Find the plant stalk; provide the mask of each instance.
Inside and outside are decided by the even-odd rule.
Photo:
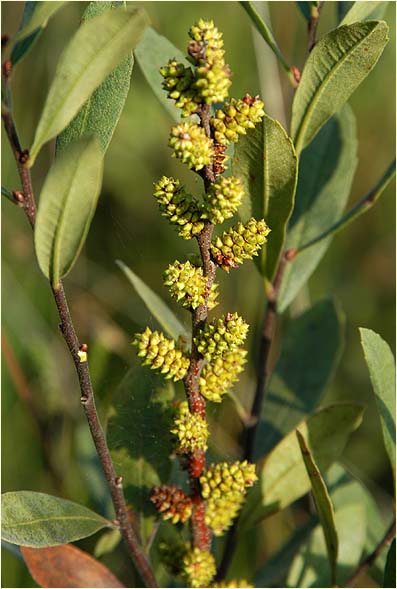
[[[127,546],[137,569],[147,587],[158,587],[152,568],[139,542],[137,531],[131,523],[122,485],[122,478],[116,475],[114,467],[106,441],[106,437],[100,422],[95,404],[94,393],[91,382],[88,362],[81,362],[78,353],[81,347],[75,331],[62,283],[55,288],[51,287],[60,319],[60,328],[73,360],[79,381],[81,396],[81,401],[101,465],[108,484],[120,531]],[[28,150],[22,150],[12,115],[8,109],[3,109],[2,116],[7,135],[16,160],[23,190],[23,200],[21,204],[33,229],[35,225],[36,215],[36,206],[29,168],[27,167],[28,157]]]

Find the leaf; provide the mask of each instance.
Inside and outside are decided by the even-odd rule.
[[[311,12],[311,2],[309,1],[300,1],[298,0],[296,3],[301,13],[308,22],[310,20]]]
[[[272,451],[259,463],[258,470],[260,477],[260,500],[251,500],[251,504],[246,510],[243,520],[246,526],[251,522],[256,522],[284,508],[309,491],[311,485],[302,461],[299,445],[294,431],[284,437]],[[298,427],[305,439],[319,469],[324,473],[332,463],[339,458],[352,431],[356,429],[361,422],[363,414],[363,407],[355,403],[340,403],[331,405],[319,410],[300,423]]]
[[[87,553],[72,545],[66,544],[48,548],[22,548],[23,557],[34,580],[42,587],[90,588],[125,587],[112,573],[108,568]]]
[[[129,91],[133,64],[133,58],[132,54],[124,59],[121,64],[117,66],[94,92],[75,117],[57,138],[56,149],[57,156],[64,150],[67,145],[83,136],[95,135],[101,143],[102,149],[106,152],[121,114]],[[102,14],[105,10],[113,8],[123,4],[123,2],[107,1],[91,2],[82,17],[83,22]]]
[[[330,32],[315,45],[306,63],[292,106],[291,134],[294,140],[296,151],[299,156],[303,148],[308,145],[328,119],[342,107],[352,93],[365,78],[376,64],[388,40],[388,25],[382,21],[370,21],[340,27]]]
[[[110,525],[109,521],[82,505],[47,494],[30,491],[17,491],[2,494],[2,507],[1,511],[2,523],[2,538],[8,542],[24,546],[40,547],[57,545],[72,542],[89,536],[101,529]]]
[[[298,248],[327,229],[339,219],[347,203],[357,163],[357,143],[355,118],[350,108],[346,104],[341,112],[326,124],[311,144],[302,153],[299,165],[299,177],[295,201],[295,207],[289,225],[287,237],[286,248]],[[314,271],[331,243],[332,235],[300,254],[287,265],[279,294],[278,308],[280,312],[284,311]]]
[[[162,87],[163,78],[159,71],[161,67],[167,64],[170,59],[175,59],[186,66],[190,65],[183,53],[176,48],[166,37],[160,35],[152,28],[148,26],[141,40],[136,47],[135,52],[135,57],[148,83],[161,104],[172,118],[175,122],[180,122],[180,109],[174,106],[174,101],[167,98],[167,93]]]
[[[365,542],[366,524],[366,518],[364,502],[365,492],[361,485],[350,476],[338,465],[334,465],[326,477],[327,483],[335,509],[335,520],[339,541],[339,553],[337,573],[337,586],[341,587],[345,586],[345,582],[356,567],[360,559]],[[309,539],[301,548],[300,552],[295,559],[288,575],[287,586],[294,587],[325,587],[330,586],[330,578],[326,567],[327,551],[321,526],[316,526]]]
[[[336,582],[336,568],[338,556],[338,537],[335,524],[335,516],[332,502],[327,489],[326,485],[307,445],[304,438],[298,430],[295,430],[307,472],[310,479],[313,496],[323,532],[325,541],[327,548],[328,558],[331,570],[331,575],[332,587]]]
[[[351,3],[352,5],[345,15],[343,16],[343,20],[341,21],[340,26],[347,25],[360,21],[373,20],[377,20],[383,18],[388,3],[374,0],[370,2],[364,2],[358,1]]]
[[[117,472],[123,477],[124,490],[127,500],[141,515],[141,532],[146,540],[150,534],[156,513],[149,499],[153,486],[167,481],[171,471],[170,455],[172,451],[171,436],[166,435],[171,426],[170,403],[173,394],[171,388],[167,387],[161,377],[154,374],[147,367],[135,366],[129,370],[119,386],[113,401],[113,410],[109,419],[107,434],[108,443]]]
[[[103,168],[103,156],[99,144],[95,138],[84,138],[69,146],[61,156],[55,160],[47,176],[42,189],[36,223],[35,232],[35,245],[36,253],[41,270],[51,282],[54,288],[58,286],[60,279],[70,271],[77,258],[86,238],[95,210],[101,187]]]
[[[286,226],[293,208],[297,177],[297,159],[292,142],[279,122],[265,115],[262,124],[257,125],[254,129],[240,139],[235,148],[235,153],[232,164],[232,173],[239,178],[243,183],[248,200],[245,204],[243,213],[247,220],[251,215],[258,219],[264,218],[271,229],[267,246],[261,250],[261,254],[255,260],[261,274],[271,280],[275,273],[285,239]]]
[[[394,358],[389,346],[378,334],[368,329],[360,328],[361,341],[372,384],[374,390],[378,411],[381,421],[384,443],[389,458],[395,480],[396,474],[396,424],[395,420],[396,412],[396,387],[395,364]]]
[[[343,19],[347,13],[355,3],[355,2],[351,1],[347,1],[341,0],[336,3],[337,20],[340,24]],[[343,23],[346,24],[348,23]]]
[[[396,540],[394,539],[390,546],[387,556],[386,567],[385,565],[383,588],[392,588],[396,587]]]
[[[144,10],[140,9],[121,10],[119,9],[107,12],[83,23],[61,55],[43,110],[30,151],[29,165],[32,166],[42,145],[60,133],[69,123],[94,91],[104,80],[123,58],[131,52],[140,38],[147,22]]]
[[[153,291],[127,266],[121,260],[116,260],[116,263],[126,276],[151,313],[152,313],[158,322],[169,335],[176,341],[181,337],[189,343],[191,335],[180,322],[174,314],[158,295]]]
[[[65,2],[63,1],[41,1],[39,2],[28,2],[23,14],[22,26],[15,37],[15,42],[20,41],[29,36],[39,28],[44,28],[48,21]]]
[[[255,456],[259,457],[270,452],[278,442],[319,405],[341,355],[343,345],[344,317],[333,301],[325,300],[317,303],[307,311],[289,323],[284,336],[280,356],[272,375],[257,432],[255,444]]]
[[[12,47],[10,58],[14,69],[17,64],[27,53],[32,47],[35,42],[38,38],[45,27],[50,17],[54,15],[57,10],[65,3],[64,1],[44,2],[31,1],[27,0],[25,4],[19,33],[25,32],[24,38],[20,40],[15,39],[14,43]],[[25,31],[33,26],[37,28],[32,29],[30,33]]]

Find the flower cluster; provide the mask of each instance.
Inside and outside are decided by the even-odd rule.
[[[229,313],[224,316],[206,325],[204,329],[200,331],[197,337],[195,337],[195,341],[198,351],[208,360],[224,355],[227,352],[231,352],[236,350],[245,342],[249,327],[247,323],[236,313],[233,314]]]
[[[222,535],[232,522],[240,510],[245,498],[246,492],[246,488],[252,486],[257,479],[255,472],[255,465],[251,464],[246,461],[242,462],[238,461],[232,464],[222,463],[210,466],[208,470],[204,472],[200,478],[202,496],[207,500],[206,519],[206,523],[213,531],[216,536]]]
[[[242,99],[236,100],[232,98],[229,102],[224,105],[222,109],[217,110],[215,116],[211,118],[210,124],[214,132],[214,136],[217,143],[224,145],[238,141],[240,135],[245,135],[248,129],[254,128],[256,124],[260,122],[264,115],[264,105],[258,96],[252,97],[248,94]]]
[[[180,489],[179,489],[174,485],[164,485],[154,487],[150,499],[154,504],[157,510],[162,516],[164,520],[170,519],[173,524],[187,521],[190,517],[192,513],[192,501],[190,497]]]
[[[188,52],[196,66],[195,75],[193,86],[196,92],[196,99],[200,102],[207,104],[211,104],[224,101],[228,95],[228,91],[231,84],[229,67],[225,64],[222,35],[214,25],[213,21],[205,21],[201,18],[199,22],[191,27],[189,34],[192,40],[188,47]]]
[[[159,371],[167,379],[172,379],[175,381],[182,379],[186,373],[190,361],[188,357],[184,356],[183,352],[176,348],[175,341],[167,338],[161,332],[153,331],[147,326],[144,332],[136,334],[132,344],[138,347],[138,356],[144,358],[143,365],[149,365],[151,369]]]
[[[246,362],[247,351],[238,347],[237,351],[228,352],[223,355],[216,358],[210,363],[204,366],[200,376],[200,393],[208,400],[215,402],[222,402],[222,396],[226,394],[232,386],[238,380],[238,376],[243,370],[243,366]]]
[[[232,176],[228,177],[221,177],[214,183],[210,187],[204,197],[204,209],[206,218],[212,223],[223,223],[225,219],[231,218],[237,210],[242,201],[244,191],[241,180]]]
[[[214,259],[221,268],[228,272],[232,268],[238,267],[246,259],[251,259],[259,253],[259,251],[265,242],[270,230],[264,220],[257,220],[252,218],[245,224],[238,222],[236,226],[223,233],[221,236],[217,237],[211,247],[211,253]]]
[[[183,575],[188,583],[188,587],[196,588],[197,587],[208,587],[216,572],[216,567],[214,558],[209,551],[203,551],[198,548],[195,548],[184,555],[183,560]]]
[[[196,124],[189,122],[185,122],[171,128],[171,132],[169,141],[169,145],[173,150],[172,156],[179,159],[189,167],[197,171],[210,164],[215,153],[214,148],[213,140],[207,136],[205,130]]]
[[[239,580],[234,579],[233,580],[227,581],[222,581],[211,585],[212,588],[231,588],[229,589],[238,588],[238,589],[245,588],[253,588],[254,586],[250,584],[244,579],[237,579]]]
[[[164,176],[153,186],[155,187],[154,196],[158,202],[161,213],[173,224],[177,226],[179,235],[185,239],[191,239],[200,233],[204,227],[204,223],[202,219],[202,211],[197,201],[181,187],[179,180]]]
[[[187,401],[183,401],[178,405],[171,433],[175,435],[178,441],[178,450],[182,453],[188,453],[198,449],[207,450],[208,428],[206,420],[199,414],[190,412]]]
[[[194,76],[192,69],[179,62],[172,58],[165,67],[160,68],[160,73],[164,78],[163,87],[168,93],[168,98],[175,100],[175,106],[181,109],[183,118],[189,116],[197,109],[198,104],[193,86]]]
[[[183,307],[194,309],[206,302],[207,288],[207,278],[204,276],[202,268],[194,265],[188,261],[184,263],[177,261],[169,265],[167,269],[164,273],[164,283],[169,289],[171,296],[182,303]],[[218,295],[218,284],[213,284],[208,296],[208,309],[212,309],[217,304],[216,299]]]

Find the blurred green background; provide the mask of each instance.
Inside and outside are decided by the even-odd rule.
[[[106,157],[102,194],[84,251],[65,284],[79,339],[88,343],[95,391],[103,408],[132,362],[134,353],[129,344],[132,334],[153,319],[114,263],[120,258],[173,306],[162,283],[162,271],[168,263],[195,250],[193,244],[181,240],[160,216],[152,196],[152,184],[162,175],[176,175],[192,185],[193,176],[171,157],[167,144],[170,120],[135,64],[128,100]],[[49,289],[35,262],[31,231],[21,211],[7,201],[3,205],[3,281],[3,366],[2,491],[28,489],[57,494],[101,509],[107,500],[80,408],[77,383],[68,353],[57,331],[57,315]],[[318,299],[328,296],[337,298],[347,317],[345,350],[338,371],[328,390],[326,400],[355,399],[368,405],[363,424],[351,439],[344,458],[374,492],[380,504],[385,506],[392,491],[392,479],[383,447],[380,426],[358,336],[359,325],[376,330],[393,348],[395,329],[395,203],[393,182],[374,209],[336,238],[314,275],[286,313],[296,314]],[[224,34],[227,61],[233,72],[232,96],[263,93],[269,114],[280,117],[288,127],[292,90],[280,72],[283,102],[276,96],[279,80],[263,41],[253,38],[248,18],[237,2],[139,2],[147,11],[155,29],[184,51],[189,27],[200,17],[211,18]],[[391,39],[374,71],[354,94],[350,102],[358,119],[359,163],[351,195],[352,204],[373,186],[395,154],[395,3],[390,1],[385,17],[390,27]],[[12,83],[15,116],[23,147],[30,144],[60,52],[75,31],[87,2],[70,2],[55,15],[28,56],[19,64]],[[259,326],[263,310],[263,288],[254,264],[248,263],[237,272],[219,277],[222,302],[218,311],[237,310],[254,326]],[[268,2],[275,36],[288,61],[300,67],[304,64],[307,40],[306,23],[295,2]],[[36,586],[18,557],[3,550],[3,586]],[[15,164],[2,129],[2,183],[10,189],[19,189]],[[13,35],[19,26],[24,2],[2,2],[2,32]],[[53,156],[52,143],[43,149],[32,172],[37,196]],[[319,36],[336,26],[336,2],[325,1],[319,29]],[[238,387],[239,396],[248,403],[254,388],[251,368]],[[46,429],[42,439],[29,407],[29,396],[33,398]],[[117,553],[123,568],[120,578],[131,579],[130,565]],[[227,453],[238,456],[238,446],[229,439]],[[257,328],[251,330],[251,355],[253,359]],[[56,477],[48,475],[47,459],[53,462]],[[187,324],[189,314],[174,307]],[[88,550],[94,545],[94,539],[81,544]],[[270,551],[282,530],[267,544]],[[120,567],[112,560],[113,571]]]

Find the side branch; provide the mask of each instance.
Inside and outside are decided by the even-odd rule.
[[[106,441],[106,437],[100,422],[96,408],[93,390],[90,377],[88,362],[81,362],[79,356],[80,346],[71,317],[62,283],[56,288],[51,288],[60,318],[60,328],[73,360],[78,377],[81,394],[81,400],[91,433],[110,491],[120,531],[136,566],[147,587],[159,587],[148,560],[139,543],[137,530],[131,524],[122,486],[122,478],[116,475],[114,467]],[[36,207],[29,169],[26,165],[29,155],[26,150],[22,150],[11,113],[8,109],[1,112],[7,135],[16,160],[23,190],[21,205],[24,209],[32,228],[34,228],[36,217]]]

